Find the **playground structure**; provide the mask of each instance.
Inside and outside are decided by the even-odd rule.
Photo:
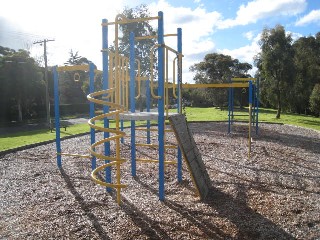
[[[164,168],[166,164],[177,164],[177,178],[178,182],[182,181],[182,153],[179,146],[165,144],[165,133],[173,131],[165,127],[165,120],[180,114],[182,109],[181,94],[181,88],[208,87],[222,87],[231,89],[235,87],[249,87],[249,155],[251,142],[252,91],[253,87],[252,81],[247,79],[240,83],[216,84],[182,84],[182,31],[179,27],[176,34],[164,34],[163,13],[159,11],[158,16],[140,19],[127,19],[121,15],[117,15],[114,22],[109,22],[104,18],[102,22],[102,51],[103,67],[102,71],[95,70],[92,62],[88,65],[55,67],[54,72],[55,106],[55,117],[57,160],[58,167],[62,167],[62,156],[73,156],[91,159],[92,177],[93,181],[109,190],[116,189],[117,195],[117,203],[121,203],[121,189],[127,186],[121,182],[121,165],[128,160],[121,157],[121,143],[126,135],[123,131],[123,121],[130,121],[131,169],[132,176],[136,176],[136,162],[158,163],[159,200],[165,200]],[[89,73],[90,91],[88,98],[90,105],[90,119],[88,123],[91,129],[91,146],[89,150],[90,155],[85,155],[70,153],[63,153],[61,149],[60,134],[59,91],[59,73],[65,71],[84,71]],[[119,55],[118,44],[118,29],[120,24],[129,24],[135,22],[147,21],[158,20],[158,31],[156,36],[135,36],[131,32],[130,37],[130,56]],[[150,76],[140,76],[140,64],[134,50],[135,42],[147,38],[157,38],[157,44],[150,49]],[[136,157],[136,147],[158,148],[158,159],[141,159]],[[146,98],[147,108],[146,112],[136,112],[136,101],[141,95],[141,80],[146,82]],[[115,51],[109,51],[108,46],[108,27],[115,25]],[[177,101],[177,113],[168,112],[169,99],[168,93],[169,89],[173,90],[173,95]],[[103,90],[99,91],[94,90],[95,73],[101,73],[103,80]],[[136,130],[145,131],[147,136],[144,144],[136,143]],[[164,37],[172,37],[177,36],[177,50],[165,44]],[[177,161],[167,160],[166,149],[177,148]],[[172,83],[169,82],[169,54],[174,56],[172,72]],[[157,64],[158,75],[153,77],[154,51],[157,51]],[[152,144],[150,140],[150,132],[157,132],[157,144]],[[103,113],[97,116],[95,112],[95,105],[103,105]],[[151,110],[151,97],[157,100],[157,108],[155,112]],[[103,139],[97,142],[95,135],[97,130],[103,132]],[[201,186],[196,184],[196,179],[192,177],[200,197],[205,197],[201,192]],[[136,127],[136,121],[146,121],[146,127]],[[98,178],[98,173],[105,171],[105,179]],[[229,133],[231,128],[231,115],[233,111],[229,110]],[[151,127],[150,121],[157,121],[157,127]],[[101,160],[105,163],[97,167],[97,160]],[[109,127],[111,119],[116,127]],[[97,125],[97,121],[103,121],[103,126]],[[233,109],[229,106],[234,103],[230,100],[228,109]],[[113,141],[115,150],[110,149]],[[184,159],[188,158],[187,154],[183,153]],[[195,173],[187,164],[191,173]],[[115,174],[110,170],[115,167]],[[174,82],[177,74],[177,84]],[[157,93],[154,92],[157,87]]]

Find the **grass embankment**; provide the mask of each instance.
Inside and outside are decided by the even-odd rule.
[[[47,128],[42,130],[37,130],[4,135],[0,135],[0,151],[11,149],[27,145],[51,140],[55,139],[55,132],[51,132]],[[259,114],[259,122],[265,122],[289,124],[313,129],[320,131],[320,118],[316,118],[311,116],[292,114],[281,114],[281,119],[276,119],[276,110],[266,109],[260,109]],[[186,108],[187,119],[189,122],[196,121],[228,121],[228,110],[221,110],[217,108],[190,108]],[[67,131],[61,130],[61,137],[65,137],[82,133],[86,133],[90,131],[89,125],[85,123],[83,124],[78,124],[67,127]],[[235,121],[248,121],[248,116],[236,116]],[[242,111],[235,111],[235,115],[247,115],[247,109]],[[114,123],[110,122],[110,127],[115,127]],[[125,122],[125,126],[129,126],[129,122]]]

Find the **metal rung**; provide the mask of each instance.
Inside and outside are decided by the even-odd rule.
[[[159,160],[148,159],[136,158],[136,162],[137,161],[144,163],[159,163]],[[165,164],[176,164],[176,162],[174,161],[164,161]]]
[[[137,143],[136,146],[147,147],[151,147],[158,148],[159,146],[155,144],[143,144]],[[173,145],[165,145],[164,148],[169,148],[174,149],[178,147],[174,145]]]
[[[59,155],[63,156],[61,155],[66,156],[71,156],[83,158],[89,158],[89,159],[93,157],[89,155],[74,154],[66,153],[57,153],[57,155]]]
[[[156,128],[149,128],[151,129],[143,128],[136,128],[136,130],[145,131],[154,131],[155,132],[159,130]],[[171,129],[166,129],[163,131],[168,132],[173,132],[173,130]]]

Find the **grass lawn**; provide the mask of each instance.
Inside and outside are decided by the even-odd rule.
[[[47,128],[42,130],[37,130],[4,135],[0,135],[0,151],[11,149],[27,145],[41,142],[55,139],[55,132],[51,132]],[[259,112],[259,122],[267,122],[288,124],[314,129],[320,131],[320,118],[310,116],[294,114],[281,114],[281,119],[276,119],[276,110],[262,108]],[[196,108],[186,107],[186,114],[188,122],[197,121],[228,121],[228,110],[221,110],[217,108]],[[82,124],[78,124],[67,127],[67,131],[61,130],[61,137],[63,137],[87,132],[91,131],[87,123]],[[236,116],[234,120],[244,121],[248,121],[248,116]],[[248,114],[247,110],[234,112],[235,114],[242,115],[246,115]],[[114,122],[110,122],[110,127],[115,127]],[[129,122],[125,122],[124,126],[129,126]],[[145,123],[141,122],[135,125],[144,124]]]
[[[305,115],[301,115],[289,113],[282,113],[280,119],[276,119],[276,110],[260,108],[259,111],[259,122],[267,122],[274,123],[287,124],[309,128],[314,129],[320,131],[320,119],[312,116]],[[188,121],[228,121],[228,111],[226,110],[221,111],[220,109],[216,108],[186,108],[187,118]],[[240,115],[247,115],[247,116],[237,116],[233,119],[236,121],[248,121],[248,114],[248,109],[244,109],[243,111],[235,111],[235,115],[239,114]]]

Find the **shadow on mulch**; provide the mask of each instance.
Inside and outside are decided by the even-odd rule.
[[[282,133],[268,129],[264,128],[263,125],[259,127],[259,134],[257,135],[253,133],[252,136],[254,138],[258,138],[262,137],[264,141],[271,142],[276,142],[280,144],[285,146],[299,148],[318,154],[320,153],[320,144],[319,140],[313,137],[300,135],[298,136],[294,134]],[[241,125],[232,125],[232,131],[229,135],[234,138],[242,138],[244,134],[248,134],[248,126],[243,124]],[[208,131],[202,131],[208,136],[214,138],[217,132],[222,133],[227,133],[227,127],[226,123],[217,123],[217,127]],[[303,129],[306,131],[314,131],[311,129]],[[197,130],[197,134],[201,134],[201,132]],[[254,127],[252,127],[252,131],[254,132]],[[191,129],[192,132],[192,126]],[[207,123],[202,123],[205,124]]]
[[[128,201],[124,196],[122,196],[122,200],[123,204],[122,205],[122,209],[142,231],[141,233],[147,236],[151,239],[171,239],[169,235],[159,227],[158,223],[153,220],[140,210],[133,204]]]
[[[215,171],[231,177],[240,181],[247,182],[250,187],[257,190],[267,192],[281,194],[279,191],[275,191],[274,187],[281,189],[290,189],[298,191],[302,191],[306,193],[319,194],[319,191],[311,191],[304,187],[298,187],[287,184],[285,185],[278,180],[287,177],[293,177],[296,182],[302,181],[303,179],[307,179],[316,180],[320,177],[314,176],[304,174],[294,173],[287,171],[270,169],[266,168],[259,168],[249,165],[241,165],[245,170],[243,171],[250,171],[254,172],[256,176],[262,175],[264,173],[274,177],[272,177],[273,182],[266,182],[256,177],[253,182],[244,177],[242,177],[236,174],[231,173],[227,171],[223,171],[211,166],[209,164],[205,166],[207,170]],[[214,157],[207,155],[202,155],[210,159],[227,163],[231,166],[236,167],[235,162],[225,159]],[[283,158],[277,158],[281,161],[286,161],[293,164],[298,167],[302,168],[306,168],[305,166],[293,163]],[[214,183],[227,184],[231,182],[223,182],[219,181]],[[314,171],[318,171],[316,168]],[[307,168],[309,170],[313,169]]]
[[[266,239],[264,238],[273,239],[294,239],[294,237],[286,232],[276,224],[250,208],[241,197],[239,193],[237,198],[234,198],[228,194],[222,192],[216,188],[212,187],[207,198],[206,198],[205,202],[213,208],[218,211],[219,215],[229,220],[237,226],[239,232],[236,238],[241,239]],[[254,226],[245,224],[247,220],[251,223],[254,223]],[[240,185],[238,189],[242,189]],[[233,210],[237,209],[237,211]]]
[[[242,198],[240,193],[237,198],[235,198],[211,186],[209,193],[204,202],[214,209],[218,212],[218,217],[225,218],[227,219],[237,226],[238,232],[236,239],[294,239],[294,237],[286,232],[284,230],[274,223],[260,214],[251,209]],[[189,209],[185,206],[166,199],[163,203],[171,209],[177,212],[201,230],[208,238],[217,239],[230,239],[235,237],[228,235],[223,232],[215,225],[209,222],[205,222],[202,217],[209,214],[204,212]],[[138,184],[152,192],[153,194],[158,195],[157,190],[143,182],[138,177],[134,177]],[[141,218],[138,214],[131,215],[134,221]],[[255,223],[255,226],[246,224],[246,222]],[[242,195],[246,195],[245,191]],[[237,212],[233,210],[237,208]],[[135,206],[129,206],[129,208]]]
[[[94,228],[98,234],[100,238],[100,239],[105,240],[111,239],[104,230],[100,223],[99,222],[98,218],[90,211],[90,207],[86,202],[83,197],[79,194],[72,183],[71,179],[70,178],[66,173],[63,168],[59,168],[61,175],[66,183],[66,185],[69,190],[73,195],[81,207],[81,208],[85,213],[88,218],[91,221]]]

